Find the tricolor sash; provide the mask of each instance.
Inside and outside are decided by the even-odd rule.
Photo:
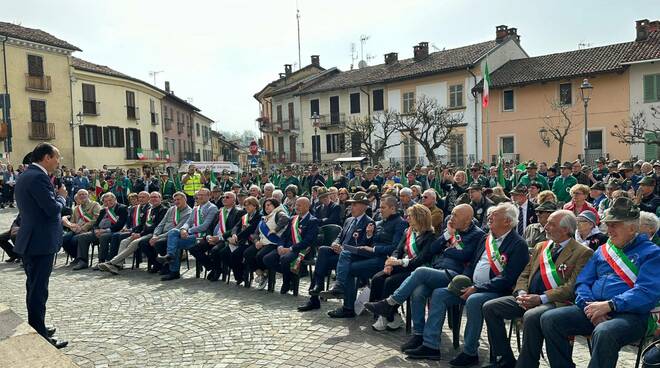
[[[300,226],[300,218],[298,215],[294,215],[291,221],[291,237],[293,245],[295,245],[301,242],[302,240],[302,236]]]
[[[499,247],[496,240],[491,233],[486,239],[485,250],[486,248],[487,256],[491,268],[495,275],[499,276],[504,269],[505,263],[501,256],[499,251]]]
[[[218,221],[219,227],[219,231],[220,235],[224,235],[226,231],[227,220],[229,212],[224,206],[219,212]]]
[[[551,240],[547,240],[541,251],[540,258],[540,269],[542,280],[547,290],[553,289],[559,287],[562,283],[562,281],[558,274],[555,264],[552,258],[551,250],[553,243]]]
[[[248,226],[249,218],[248,220],[248,215],[247,213],[241,217],[241,225],[243,229],[247,227]]]
[[[140,209],[141,205],[138,204],[133,207],[132,222],[132,227],[135,227],[139,225],[140,223]]]
[[[114,208],[106,208],[106,215],[112,224],[114,224],[117,222],[118,218],[114,211]]]
[[[620,278],[631,288],[633,288],[639,272],[637,267],[625,254],[622,250],[617,247],[608,239],[607,243],[603,246],[600,247],[603,256],[606,261]]]
[[[175,227],[177,226],[180,221],[180,212],[178,208],[175,208],[173,212],[173,217],[172,222]]]
[[[150,207],[147,212],[146,217],[146,225],[150,226],[153,225],[153,220],[154,220],[151,215],[152,215],[152,213],[153,207]]]
[[[416,236],[413,230],[409,227],[406,233],[406,238],[405,249],[409,258],[411,259],[415,258],[418,254],[418,251],[416,241]]]
[[[202,223],[203,219],[202,210],[201,206],[195,206],[193,209],[193,226],[196,227],[200,225]]]
[[[82,209],[82,205],[80,205],[76,207],[76,210],[78,214],[80,219],[82,219],[85,223],[92,222],[93,220],[93,216],[90,214],[89,214]]]

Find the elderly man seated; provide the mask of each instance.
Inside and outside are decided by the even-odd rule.
[[[111,238],[109,249],[99,249],[99,263],[93,268],[96,270],[101,270],[100,265],[105,263],[105,261],[113,258],[118,254],[121,242],[126,239],[131,237],[133,234],[137,235],[141,233],[144,227],[145,217],[150,206],[149,203],[150,195],[147,191],[142,191],[137,194],[137,202],[133,205],[129,206],[127,220],[124,228],[118,232],[114,233]],[[131,193],[130,197],[135,193]]]
[[[167,234],[167,255],[158,257],[158,261],[163,264],[167,263],[170,271],[168,275],[163,276],[160,280],[165,281],[175,280],[180,278],[180,252],[184,249],[190,249],[197,243],[197,239],[205,236],[218,211],[217,207],[209,201],[210,197],[210,190],[203,188],[196,193],[196,205],[193,209],[188,221],[182,225],[180,229],[172,229]]]
[[[471,279],[472,286],[461,288],[440,288],[433,291],[427,320],[424,327],[422,343],[417,347],[403,351],[411,359],[429,359],[436,360],[440,358],[440,335],[448,307],[464,302],[468,321],[465,326],[463,351],[449,363],[453,366],[462,367],[478,364],[478,347],[483,323],[482,306],[486,302],[504,295],[510,294],[519,276],[529,261],[528,247],[525,241],[516,231],[518,216],[518,207],[506,201],[488,209],[487,225],[490,230],[479,242],[468,267],[463,274]],[[453,281],[464,276],[459,274]],[[418,307],[412,310],[424,310]],[[418,319],[424,317],[412,316]]]
[[[106,260],[101,258],[101,249],[107,250],[113,234],[119,232],[125,225],[128,215],[126,206],[117,202],[116,196],[109,191],[102,196],[102,200],[104,207],[100,212],[98,217],[92,228],[92,230],[78,235],[78,243],[77,256],[73,263],[73,270],[75,271],[88,268],[89,249],[92,242],[99,241],[99,262],[103,262]]]
[[[283,282],[280,293],[285,295],[290,290],[297,290],[297,286],[293,283],[299,282],[290,269],[299,257],[303,257],[317,239],[318,231],[318,220],[309,212],[310,206],[309,198],[301,197],[295,201],[295,209],[296,215],[292,216],[287,228],[284,232],[277,248],[264,256],[263,262],[269,270],[268,274],[269,282],[269,291],[273,291],[275,280],[276,272],[281,272],[283,276]]]
[[[660,246],[660,237],[658,234],[658,230],[660,230],[660,221],[657,216],[650,212],[640,211],[640,233],[646,234],[651,241],[655,244]]]
[[[162,204],[162,197],[159,191],[154,191],[149,196],[149,204],[142,221],[140,232],[133,232],[126,238],[121,241],[119,247],[118,254],[109,261],[104,263],[99,264],[99,269],[117,275],[124,266],[124,260],[128,257],[134,254],[139,247],[140,242],[149,240],[157,226],[165,217],[167,210]]]
[[[76,204],[73,209],[72,215],[63,217],[62,220],[63,226],[69,230],[63,235],[62,246],[72,259],[77,258],[78,235],[89,232],[96,221],[101,210],[100,203],[90,200],[88,190],[81,189],[75,194],[74,199]]]
[[[147,270],[151,273],[156,273],[160,272],[164,275],[170,272],[167,266],[163,268],[157,260],[157,255],[165,255],[167,247],[167,236],[169,231],[173,229],[180,229],[188,220],[192,212],[191,208],[187,204],[187,199],[184,193],[180,192],[176,192],[172,195],[173,201],[173,205],[169,208],[161,221],[157,225],[154,230],[151,238],[140,241],[139,245],[140,251],[148,257],[148,264],[152,267]]]
[[[596,251],[577,277],[575,305],[558,308],[545,312],[541,318],[541,326],[546,342],[547,356],[551,367],[575,367],[572,357],[572,348],[568,337],[579,335],[591,335],[592,354],[588,367],[616,367],[619,350],[625,345],[639,341],[645,334],[649,325],[650,312],[657,304],[660,299],[660,248],[651,242],[646,234],[639,234],[640,220],[640,210],[629,198],[620,197],[615,200],[602,221],[606,223],[610,239]]]
[[[593,250],[583,246],[572,237],[577,226],[577,219],[571,211],[559,210],[550,215],[546,227],[549,240],[538,243],[530,260],[517,282],[513,296],[505,296],[486,302],[482,308],[488,331],[491,355],[495,359],[490,367],[514,368],[516,363],[506,332],[505,319],[510,320],[522,317],[523,325],[523,343],[518,361],[518,366],[528,368],[538,367],[543,340],[540,319],[545,312],[556,307],[571,304],[574,299],[574,290],[576,277],[593,253]]]

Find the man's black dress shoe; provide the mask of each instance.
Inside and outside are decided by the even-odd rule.
[[[337,308],[337,309],[330,311],[327,313],[329,317],[334,318],[353,318],[357,316],[353,310],[346,309],[342,307]]]
[[[55,333],[56,332],[56,328],[53,327],[49,328],[47,326],[46,331],[47,331],[47,335],[48,337],[52,337]]]
[[[316,285],[315,287],[309,290],[309,295],[314,296],[319,296],[322,291],[323,291],[323,287],[319,285]]]
[[[320,303],[318,302],[315,303],[314,301],[310,300],[305,304],[298,307],[297,310],[300,312],[304,312],[313,310],[320,309]]]
[[[59,340],[51,338],[49,341],[52,345],[58,349],[61,349],[67,346],[68,345],[68,341],[64,340]]]

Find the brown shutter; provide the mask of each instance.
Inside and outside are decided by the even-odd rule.
[[[43,70],[43,60],[41,56],[33,55],[28,55],[28,72],[30,76],[35,76],[40,77],[44,75]]]
[[[103,146],[106,147],[110,147],[110,140],[109,136],[110,132],[108,127],[104,127],[102,128],[103,142]]]

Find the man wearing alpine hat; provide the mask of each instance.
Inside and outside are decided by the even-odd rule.
[[[575,305],[549,310],[541,316],[541,326],[546,342],[548,360],[551,367],[576,367],[573,362],[569,336],[584,335],[591,335],[592,351],[589,367],[615,367],[620,349],[625,345],[639,341],[650,327],[650,313],[660,299],[660,248],[651,242],[646,234],[639,234],[640,209],[628,198],[621,197],[616,199],[602,220],[607,224],[610,240],[598,249],[579,274],[576,283],[576,296]]]

